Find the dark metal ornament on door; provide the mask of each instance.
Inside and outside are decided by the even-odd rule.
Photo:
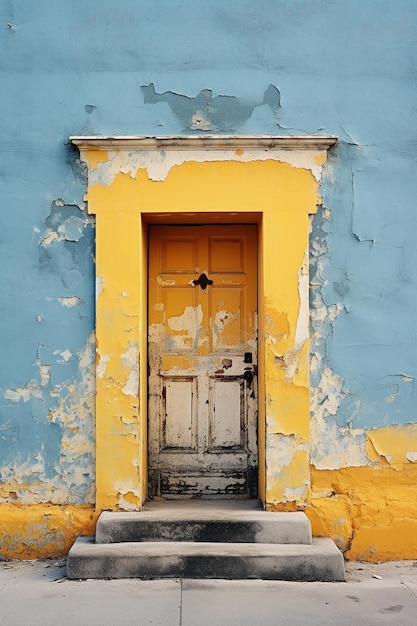
[[[210,280],[205,274],[206,273],[202,273],[199,278],[192,281],[195,286],[200,285],[201,289],[204,290],[207,288],[207,285],[212,285],[214,280]]]

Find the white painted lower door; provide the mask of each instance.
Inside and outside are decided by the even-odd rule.
[[[233,225],[224,226],[149,226],[149,301],[148,312],[149,408],[149,497],[255,497],[257,489],[257,385],[256,368],[257,346],[257,233],[255,225]]]

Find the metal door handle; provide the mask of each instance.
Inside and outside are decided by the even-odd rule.
[[[250,387],[252,383],[254,375],[252,368],[247,367],[249,368],[245,368],[245,370],[243,376],[244,379],[248,385]]]

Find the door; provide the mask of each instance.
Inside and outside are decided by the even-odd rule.
[[[257,490],[257,387],[256,368],[257,346],[257,225],[233,225],[223,226],[149,226],[149,304],[148,308],[149,412],[149,497],[255,497]]]

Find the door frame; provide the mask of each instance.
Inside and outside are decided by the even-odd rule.
[[[320,203],[319,184],[328,149],[337,141],[335,137],[234,137],[195,136],[191,137],[71,137],[88,169],[87,207],[89,212],[96,215],[96,322],[97,344],[96,390],[96,509],[139,510],[146,498],[147,482],[147,227],[149,223],[217,223],[221,220],[258,224],[259,416],[258,422],[259,474],[259,495],[266,508],[277,509],[291,505],[304,506],[309,500],[309,365],[308,252],[309,220]]]

